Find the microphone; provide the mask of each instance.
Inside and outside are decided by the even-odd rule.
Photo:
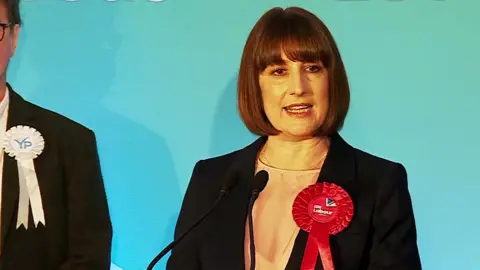
[[[159,260],[163,257],[179,243],[185,237],[194,229],[199,225],[200,225],[202,221],[210,215],[219,203],[238,182],[237,171],[229,170],[226,175],[225,180],[215,201],[211,207],[198,219],[196,223],[195,223],[186,231],[162,250],[155,258],[151,261],[146,270],[152,270],[154,266],[158,263]]]
[[[250,249],[250,259],[251,257],[250,269],[253,270],[255,269],[256,262],[254,237],[253,224],[253,209],[254,203],[267,184],[269,177],[268,173],[264,170],[260,170],[255,176],[253,180],[251,197],[250,198],[250,202],[248,210],[249,222]]]

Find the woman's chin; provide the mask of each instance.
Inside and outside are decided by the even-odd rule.
[[[314,136],[315,130],[311,129],[307,129],[303,128],[291,129],[285,130],[280,134],[284,137],[287,138],[294,140],[299,140],[311,138]]]

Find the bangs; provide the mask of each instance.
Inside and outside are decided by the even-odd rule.
[[[309,21],[303,18],[293,17],[285,18],[272,18],[266,25],[254,56],[256,68],[261,71],[270,65],[278,65],[286,62],[282,57],[282,52],[290,61],[311,62],[321,62],[327,68],[329,67],[331,58],[328,48],[328,41],[311,25]]]

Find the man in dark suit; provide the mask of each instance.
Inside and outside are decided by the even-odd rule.
[[[0,200],[1,204],[0,235],[0,270],[106,270],[110,268],[110,262],[112,229],[104,186],[97,152],[95,135],[92,131],[56,113],[39,107],[26,101],[16,93],[6,81],[6,71],[10,59],[14,54],[18,38],[21,21],[19,9],[19,0],[0,0],[0,140],[2,144],[0,156]]]

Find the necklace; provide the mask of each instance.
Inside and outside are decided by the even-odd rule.
[[[266,150],[265,152],[266,147],[263,147],[259,155],[259,160],[265,164],[269,166],[274,168],[281,169],[273,165],[269,160],[266,154]],[[309,169],[306,170],[310,170],[319,169],[323,166],[323,163],[327,155],[328,151],[325,151],[319,160],[312,166],[311,165]]]

